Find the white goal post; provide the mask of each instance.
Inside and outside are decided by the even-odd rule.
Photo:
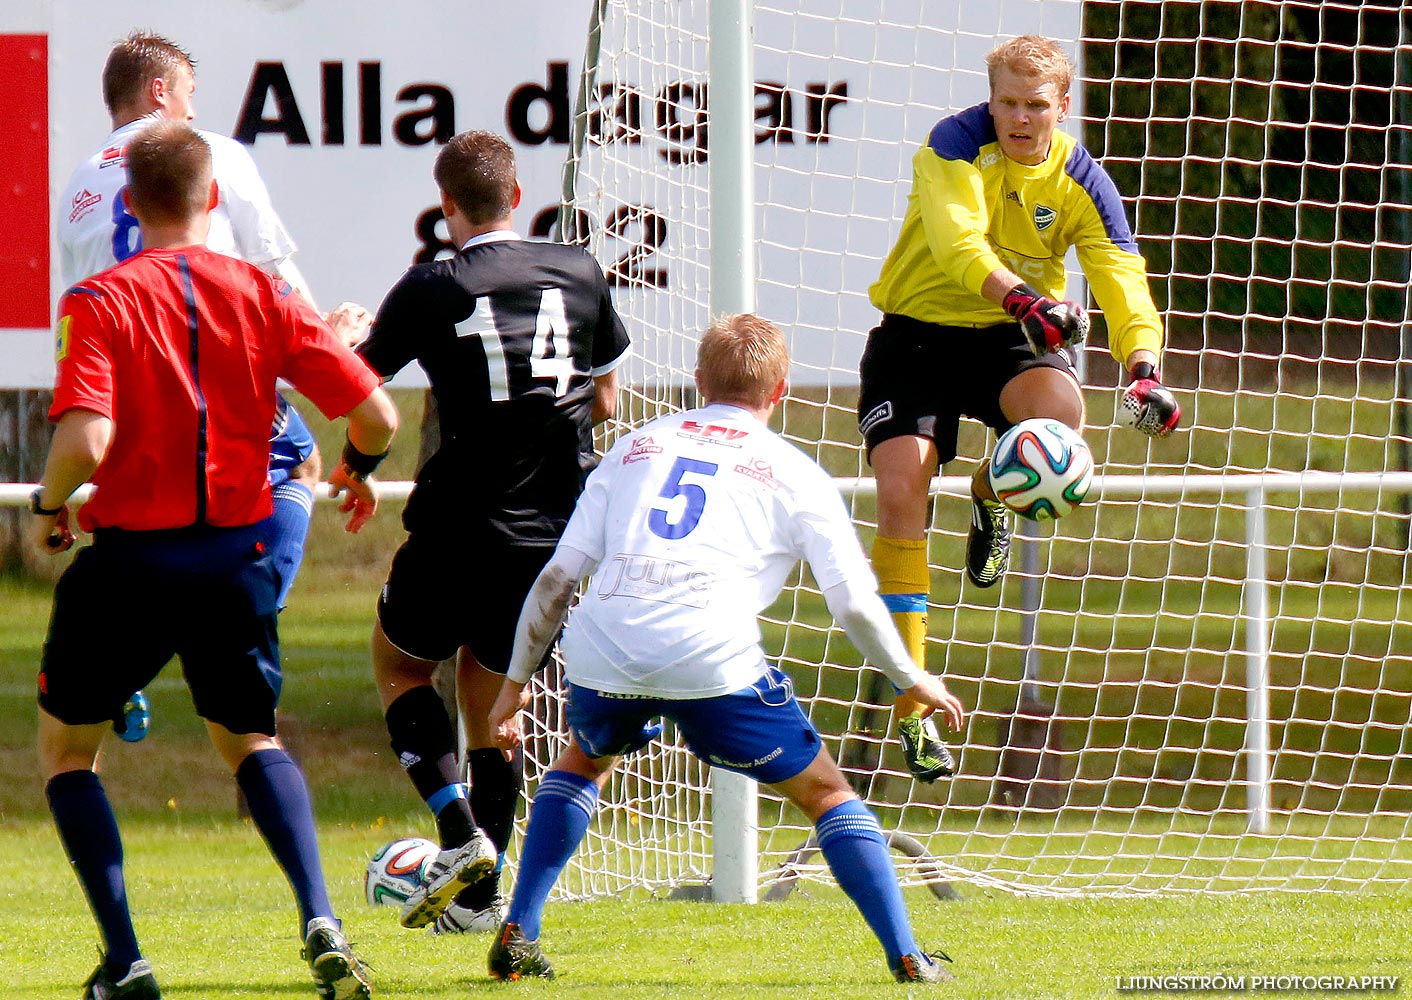
[[[986,98],[983,55],[1003,38],[1034,31],[1059,39],[1079,67],[1069,128],[1116,178],[1169,332],[1163,370],[1187,412],[1181,432],[1157,444],[1112,423],[1118,377],[1100,317],[1083,357],[1091,443],[1101,474],[1097,498],[1051,528],[1021,533],[1003,586],[979,592],[960,580],[967,515],[962,483],[990,444],[978,424],[963,428],[960,456],[940,480],[928,548],[933,571],[928,658],[970,709],[955,779],[928,787],[908,780],[886,725],[890,691],[835,628],[806,573],[769,614],[765,636],[832,751],[885,824],[923,844],[933,861],[901,867],[903,878],[1058,894],[1341,889],[1402,883],[1411,874],[1412,609],[1403,597],[1408,523],[1407,306],[1412,85],[1406,28],[1390,5],[1038,0],[959,5],[931,0],[601,0],[585,61],[583,141],[567,172],[572,230],[605,264],[635,343],[624,419],[609,436],[688,404],[696,335],[712,313],[750,302],[789,333],[795,362],[782,432],[837,476],[869,545],[875,510],[854,420],[857,357],[876,316],[865,295],[902,219],[913,152],[938,118]],[[560,886],[571,897],[708,882],[728,899],[827,871],[808,861],[809,826],[769,793],[729,831],[749,854],[727,875],[712,837],[706,770],[670,740],[632,759],[610,787],[587,843]],[[537,699],[540,728],[530,780],[559,747],[552,677]],[[729,255],[754,263],[754,289],[720,296]],[[727,142],[744,114],[754,132],[745,180]],[[754,207],[738,219],[719,178],[730,171]],[[715,62],[741,36],[753,41],[747,61],[725,70]]]

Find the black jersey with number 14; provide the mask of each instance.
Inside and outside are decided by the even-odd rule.
[[[611,371],[628,349],[628,336],[614,308],[603,272],[591,255],[577,247],[518,239],[508,232],[474,240],[454,257],[412,267],[388,293],[359,355],[386,380],[415,360],[424,370],[436,399],[441,423],[441,446],[420,471],[403,517],[408,530],[458,531],[474,537],[478,528],[513,544],[554,545],[561,534],[594,460],[592,441],[593,377]]]

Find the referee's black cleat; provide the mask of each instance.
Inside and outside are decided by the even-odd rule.
[[[931,717],[923,718],[919,715],[912,715],[898,721],[898,735],[906,764],[913,777],[925,783],[931,783],[942,777],[952,776],[955,772],[955,763],[948,749],[941,740]]]
[[[998,502],[979,499],[973,496],[972,520],[967,542],[966,567],[967,576],[977,587],[988,588],[997,583],[1005,572],[1008,562],[1010,547],[1009,513],[1006,507]]]
[[[929,955],[919,952],[903,956],[892,969],[896,981],[904,983],[926,983],[931,984],[951,982],[956,978],[941,965],[938,959],[952,961],[945,953],[937,951]]]
[[[116,978],[108,972],[106,955],[103,955],[98,966],[86,982],[81,1000],[161,1000],[160,992],[149,962],[143,958],[135,961],[121,978]]]

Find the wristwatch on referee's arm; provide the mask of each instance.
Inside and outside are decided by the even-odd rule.
[[[33,514],[44,517],[56,517],[64,508],[66,500],[53,508],[45,508],[42,503],[42,496],[45,486],[41,484],[29,495],[29,511]]]

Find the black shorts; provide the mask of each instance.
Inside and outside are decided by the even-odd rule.
[[[148,685],[174,655],[179,657],[198,715],[235,733],[275,734],[275,712],[282,682],[276,624],[279,579],[269,553],[268,524],[262,523],[240,528],[204,528],[134,532],[100,529],[92,545],[83,548],[58,581],[39,676],[39,704],[58,720],[71,725],[94,724],[116,719],[133,693]]]
[[[487,670],[502,674],[507,671],[518,619],[528,591],[553,553],[554,546],[516,546],[497,539],[476,544],[449,541],[440,534],[413,532],[397,551],[378,603],[378,618],[385,636],[396,648],[415,658],[437,662],[450,658],[464,645]]]
[[[1036,367],[1055,368],[1077,378],[1067,351],[1062,350],[1036,357],[1017,323],[978,328],[943,326],[888,313],[879,326],[870,332],[860,364],[859,428],[869,452],[881,442],[904,435],[926,436],[934,441],[941,465],[956,458],[959,421],[962,416],[980,420],[999,434],[1012,427],[1000,409],[1001,389],[1018,374]]]

